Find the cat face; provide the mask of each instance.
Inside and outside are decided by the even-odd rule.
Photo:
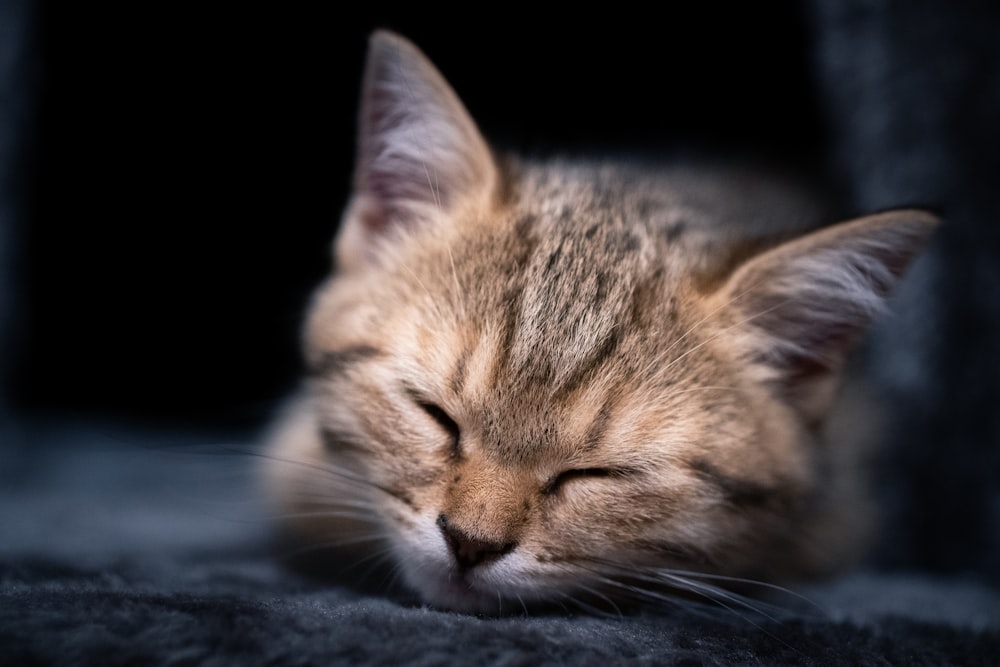
[[[273,460],[305,465],[271,464],[271,489],[282,506],[314,515],[300,526],[314,541],[378,540],[414,591],[433,604],[462,611],[490,613],[531,602],[595,596],[621,597],[639,588],[696,590],[682,571],[773,579],[829,569],[844,559],[856,540],[855,500],[839,494],[848,487],[819,431],[845,352],[936,223],[929,215],[911,211],[875,216],[778,243],[817,215],[798,195],[743,174],[564,162],[533,164],[495,159],[452,91],[419,51],[400,37],[378,32],[372,41],[363,95],[356,187],[337,242],[337,270],[313,301],[304,335],[309,387],[272,440]]]

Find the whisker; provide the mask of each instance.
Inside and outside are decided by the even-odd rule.
[[[528,617],[530,616],[528,608],[523,598],[520,594],[515,594],[516,599],[520,604],[522,608],[524,617]]]
[[[344,491],[360,492],[365,493],[371,490],[369,486],[360,486],[352,487],[348,484],[340,484],[345,480],[329,477],[325,477],[321,479],[298,479],[296,488],[294,490],[294,497],[305,502],[329,502],[347,507],[366,508],[372,507],[372,503],[366,498],[361,495],[344,495]]]
[[[830,617],[831,613],[820,604],[806,596],[792,589],[764,581],[718,574],[669,569],[670,573],[690,578],[714,580],[754,587],[780,593],[796,599],[817,610],[826,617]]]
[[[350,569],[355,569],[365,563],[369,563],[368,566],[358,577],[362,580],[367,580],[375,570],[387,562],[392,564],[393,560],[391,557],[392,548],[387,546],[381,550],[376,550],[372,552],[352,565]]]
[[[651,362],[644,370],[643,373],[647,372],[662,361],[675,347],[684,341],[698,329],[701,325],[710,320],[717,314],[726,308],[734,304],[737,300],[753,290],[757,285],[751,285],[746,289],[711,310],[703,317],[689,327],[659,354]]]
[[[719,604],[731,610],[735,611],[719,600],[725,600],[733,604],[760,615],[772,622],[779,623],[778,619],[763,610],[765,605],[758,605],[746,598],[716,586],[699,582],[676,575],[666,575],[667,580],[678,588],[704,597],[714,603]]]
[[[324,510],[292,512],[262,516],[259,520],[266,521],[278,521],[311,518],[341,518],[370,523],[377,524],[378,522],[377,518],[368,513],[344,511],[334,509]]]
[[[783,306],[792,300],[788,299],[765,309],[754,313],[717,331],[707,338],[673,359],[665,366],[661,370],[661,372],[665,371],[672,367],[691,354],[720,337],[733,330]],[[658,355],[657,360],[662,359],[663,355]]]
[[[369,479],[365,479],[354,473],[341,468],[333,468],[327,465],[298,461],[254,451],[255,452],[246,452],[246,455],[258,457],[268,460],[298,466],[308,471],[322,471],[339,480],[345,480],[357,483],[367,489],[375,489],[396,500],[400,500],[398,493],[379,484]]]
[[[626,583],[610,577],[600,575],[596,575],[598,582],[622,592],[627,593],[632,600],[639,602],[647,603],[650,601],[655,601],[659,603],[666,603],[672,606],[689,608],[688,601],[677,597],[650,589]],[[701,608],[710,609],[701,603],[698,603]]]
[[[386,555],[383,557],[387,566],[387,570],[381,581],[381,586],[386,590],[401,589],[400,580],[403,574],[403,569],[402,564],[395,559]]]
[[[620,616],[614,616],[607,611],[594,606],[568,592],[558,592],[559,597],[567,601],[577,609],[582,610],[592,616],[610,618],[620,618]],[[557,602],[568,615],[572,613],[562,602]]]
[[[669,582],[677,588],[701,597],[733,614],[770,638],[801,655],[806,655],[803,651],[784,640],[753,619],[736,607],[741,605],[745,611],[749,611],[764,617],[768,621],[776,625],[780,625],[780,620],[766,613],[743,597],[716,587],[687,579],[677,575],[668,575]],[[662,593],[638,589],[641,593],[655,599],[663,599],[668,597]],[[624,584],[628,588],[635,590],[635,587]]]
[[[343,468],[335,468],[330,465],[296,460],[277,456],[258,450],[240,449],[234,446],[221,446],[224,451],[235,454],[296,466],[308,470],[325,472],[342,479],[350,479],[364,485],[376,488],[371,481]]]
[[[791,612],[788,607],[745,596],[733,591],[699,581],[699,578],[759,587],[766,590],[780,592],[815,607],[822,613],[826,613],[821,607],[804,596],[786,588],[766,582],[716,574],[656,567],[638,569],[627,567],[619,562],[592,558],[576,563],[577,567],[583,568],[604,582],[646,597],[672,602],[680,600],[661,591],[656,591],[655,586],[665,586],[688,592],[708,600],[714,595],[752,610],[772,620],[778,620],[770,615]],[[647,588],[628,584],[622,579],[648,583],[655,588]]]
[[[313,553],[345,548],[363,544],[378,542],[384,540],[383,536],[374,533],[370,534],[359,534],[351,536],[339,536],[338,538],[319,542],[315,542],[292,549],[286,549],[279,552],[276,557],[283,560],[291,560],[303,555]]]
[[[749,293],[753,292],[764,281],[762,280],[748,286],[743,290],[717,306],[691,326],[661,352],[643,369],[642,373],[645,374],[660,364],[675,347],[684,341],[702,325],[724,309],[730,306]],[[776,309],[783,307],[794,300],[790,297],[768,308],[755,313],[718,331],[707,339],[696,345],[668,363],[662,370],[666,370],[690,354],[729,331],[752,321]]]

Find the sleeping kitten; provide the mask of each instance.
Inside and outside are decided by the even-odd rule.
[[[372,37],[363,87],[355,187],[336,245],[336,271],[316,295],[305,326],[306,388],[272,434],[267,475],[269,490],[290,528],[311,544],[366,546],[372,557],[387,556],[424,601],[439,607],[486,614],[526,604],[598,595],[614,599],[667,588],[700,594],[704,575],[775,581],[830,572],[851,558],[865,529],[854,452],[822,434],[846,353],[937,225],[935,217],[913,210],[883,213],[807,233],[819,215],[804,197],[747,173],[560,161],[536,163],[495,156],[448,84],[413,44],[382,31]]]

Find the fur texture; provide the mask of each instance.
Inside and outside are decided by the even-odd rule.
[[[824,436],[824,426],[847,353],[938,223],[919,210],[888,212],[811,232],[820,214],[801,194],[748,172],[569,161],[535,163],[494,156],[452,90],[416,48],[398,36],[378,32],[372,39],[363,91],[355,190],[336,245],[336,272],[314,297],[303,338],[311,379],[274,434],[266,473],[271,494],[297,532],[313,543],[367,546],[370,555],[386,554],[423,599],[441,607],[484,613],[536,601],[626,597],[638,591],[668,588],[702,594],[699,575],[778,580],[829,572],[850,561],[866,529],[855,451]]]

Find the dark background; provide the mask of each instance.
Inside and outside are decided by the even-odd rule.
[[[556,150],[727,151],[789,162],[823,177],[845,215],[917,203],[931,205],[949,220],[897,301],[898,316],[882,324],[870,341],[872,374],[893,409],[880,481],[889,520],[876,556],[883,566],[1000,573],[1000,354],[995,343],[1000,326],[1000,46],[1000,18],[994,3],[921,2],[899,6],[856,0],[669,5],[649,14],[602,9],[555,16],[537,6],[483,5],[451,12],[430,8],[329,9],[208,3],[157,7],[143,3],[34,3],[28,19],[11,100],[24,112],[7,126],[18,128],[6,193],[15,205],[0,242],[9,297],[0,318],[8,399],[17,417],[64,414],[202,426],[259,427],[294,383],[298,368],[297,325],[310,291],[328,269],[329,247],[350,182],[357,96],[367,36],[374,27],[391,27],[416,41],[452,83],[488,137],[511,149],[544,154]],[[0,10],[28,3],[0,0]]]
[[[663,17],[587,15],[566,18],[498,12],[481,17],[428,15],[427,9],[332,15],[329,11],[199,5],[198,11],[117,2],[99,4],[43,3],[39,18],[40,86],[32,180],[22,247],[22,351],[14,371],[15,393],[22,406],[112,412],[157,418],[238,421],[259,419],[297,371],[297,326],[308,292],[327,271],[328,250],[350,182],[357,97],[367,37],[373,27],[392,27],[418,43],[452,82],[489,137],[508,147],[531,152],[601,147],[654,149],[683,144],[810,154],[821,137],[799,17],[791,3],[767,3],[752,9],[736,5],[721,18],[714,7],[666,9]]]

